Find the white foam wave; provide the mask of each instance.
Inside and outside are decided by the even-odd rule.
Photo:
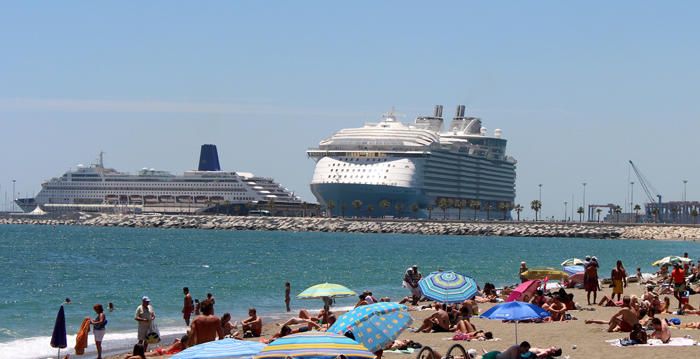
[[[0,343],[0,353],[2,353],[2,357],[20,359],[32,359],[55,358],[58,350],[50,346],[51,336],[41,336],[14,340],[9,342]],[[104,355],[114,354],[129,351],[137,341],[136,331],[124,332],[110,332],[108,329],[102,343]],[[162,339],[160,345],[167,345],[171,343],[174,338],[185,333],[182,327],[177,328],[160,328],[160,333]],[[67,339],[68,348],[61,350],[61,358],[66,354],[74,355],[74,350],[76,339],[76,335],[69,335]],[[85,352],[87,354],[92,354],[96,353],[93,335],[88,335],[88,347]],[[149,350],[156,347],[150,345]]]

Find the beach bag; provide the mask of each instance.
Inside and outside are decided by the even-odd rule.
[[[149,344],[155,344],[160,342],[161,341],[158,327],[155,322],[156,321],[151,321],[151,323],[148,334],[146,336],[146,342]]]

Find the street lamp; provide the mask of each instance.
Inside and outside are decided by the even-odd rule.
[[[12,198],[12,210],[14,213],[15,209],[15,192],[16,194],[15,189],[15,185],[16,181],[14,178],[12,181],[13,185]]]
[[[631,180],[630,184],[631,188],[630,193],[630,213],[634,212],[634,186],[635,182]],[[632,220],[631,215],[630,217],[630,223]]]
[[[587,183],[585,182],[582,183],[583,189],[583,206],[582,206],[586,214],[586,220],[588,223],[589,218],[588,217],[588,212],[586,209],[586,187]]]
[[[687,191],[686,193],[687,188],[687,184],[688,180],[683,180],[684,187],[683,192],[683,201],[684,203],[687,199],[686,197]]]
[[[565,208],[564,212],[563,221],[566,222],[567,213],[568,203],[567,201],[564,201]]]

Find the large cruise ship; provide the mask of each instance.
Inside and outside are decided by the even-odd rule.
[[[33,211],[38,205],[43,211],[73,210],[96,211],[156,212],[165,213],[194,213],[218,206],[233,206],[237,212],[247,212],[255,205],[264,204],[268,207],[299,206],[303,201],[271,178],[255,176],[251,173],[221,171],[216,146],[207,144],[201,147],[199,166],[197,170],[187,171],[180,175],[174,175],[166,171],[144,168],[135,174],[121,172],[104,166],[101,153],[97,162],[89,166],[78,165],[78,167],[43,183],[41,190],[35,198],[22,198],[15,201],[25,212]]]
[[[460,105],[449,126],[443,131],[442,106],[437,105],[432,116],[418,117],[413,124],[408,125],[398,121],[393,113],[386,114],[379,123],[368,123],[359,128],[344,129],[321,141],[318,147],[307,151],[307,155],[317,161],[310,189],[321,205],[335,215],[345,216],[442,218],[509,219],[515,196],[516,160],[506,154],[506,139],[502,138],[502,131],[498,128],[490,136],[479,118],[465,116],[465,106]]]

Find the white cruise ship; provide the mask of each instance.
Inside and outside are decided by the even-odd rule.
[[[367,124],[359,128],[344,129],[321,141],[318,147],[307,151],[307,155],[317,161],[311,184],[311,190],[321,205],[335,215],[345,216],[442,218],[509,219],[515,198],[516,160],[506,154],[506,141],[498,128],[490,136],[478,117],[465,117],[465,107],[460,105],[449,126],[443,131],[442,106],[437,105],[433,116],[419,117],[410,125],[399,122],[393,114],[385,115],[380,122]]]
[[[216,146],[212,145],[203,145],[201,150],[199,168],[177,176],[165,171],[144,168],[136,174],[121,172],[104,166],[101,153],[97,163],[87,166],[82,165],[42,184],[42,189],[35,198],[22,198],[15,201],[26,213],[38,207],[46,211],[70,210],[93,211],[114,211],[177,213],[191,213],[198,212],[217,206],[235,206],[237,211],[242,213],[258,204],[289,206],[302,204],[300,198],[270,178],[256,176],[251,173],[221,171]]]

